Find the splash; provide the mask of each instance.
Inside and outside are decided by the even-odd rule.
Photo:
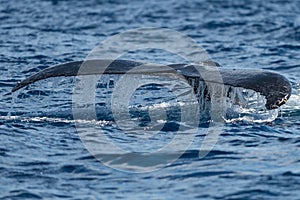
[[[212,109],[212,101],[218,107],[220,116],[224,121],[229,123],[240,122],[240,121],[245,122],[262,123],[274,121],[278,115],[278,109],[268,110],[265,106],[267,102],[266,97],[255,91],[239,87],[234,87],[226,85],[214,84],[210,83],[209,85],[202,81],[198,82],[191,78],[187,81],[192,87],[197,98],[198,102],[192,101],[189,100],[188,95],[190,95],[187,91],[189,86],[176,82],[176,86],[172,86],[178,90],[182,90],[177,92],[188,96],[182,101],[173,98],[168,94],[164,94],[168,91],[162,89],[153,91],[153,87],[145,87],[137,94],[133,98],[135,101],[128,105],[130,110],[137,112],[142,112],[146,111],[150,112],[154,112],[161,109],[173,109],[177,107],[190,106],[195,104],[199,104],[200,117],[200,121],[208,121],[211,119]],[[112,77],[110,76],[104,85],[114,85]],[[147,92],[152,97],[153,97],[154,93],[156,98],[149,98],[146,94]]]
[[[196,91],[199,101],[200,110],[204,113],[210,113],[211,106],[211,102],[213,98],[218,98],[219,102],[220,110],[225,108],[225,115],[221,117],[227,122],[236,122],[241,121],[259,123],[269,122],[273,121],[277,118],[278,114],[278,110],[268,110],[265,106],[267,101],[265,97],[259,93],[252,90],[239,87],[235,87],[224,85],[223,87],[217,86],[219,84],[213,84],[210,89],[204,82],[200,82]],[[221,96],[211,96],[212,90],[220,90],[222,87],[222,92],[214,92],[223,95]]]

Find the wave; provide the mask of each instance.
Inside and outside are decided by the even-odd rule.
[[[0,116],[0,120],[11,121],[31,122],[36,122],[36,123],[40,122],[59,123],[73,124],[74,123],[84,124],[88,124],[104,126],[110,123],[109,121],[101,120],[82,120],[78,119],[78,120],[69,119],[50,117],[34,117],[16,116],[11,116],[7,115],[9,116]]]

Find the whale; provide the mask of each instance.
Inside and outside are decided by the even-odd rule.
[[[221,84],[233,87],[239,87],[252,90],[257,92],[266,97],[265,107],[269,110],[276,109],[285,104],[291,96],[292,86],[288,79],[284,76],[274,71],[258,69],[241,69],[223,68],[221,65],[214,61],[209,60],[194,64],[179,64],[168,64],[166,68],[156,64],[146,63],[138,61],[126,60],[116,59],[118,60],[104,59],[93,59],[91,60],[83,60],[64,63],[48,67],[32,75],[17,83],[15,87],[11,90],[14,92],[37,81],[54,77],[61,77],[78,76],[104,74],[146,74],[155,75],[176,73],[184,77],[196,91],[197,84],[191,84],[191,80],[194,80],[193,83],[203,81],[206,83],[212,83]],[[136,70],[132,70],[138,66],[143,66]]]

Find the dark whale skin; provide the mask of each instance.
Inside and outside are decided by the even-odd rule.
[[[214,83],[218,83],[235,87],[240,87],[253,90],[265,96],[267,101],[265,107],[270,110],[275,109],[286,103],[291,94],[292,87],[288,79],[278,73],[271,71],[255,69],[238,69],[222,68],[216,63],[212,61],[198,64],[171,64],[166,68],[161,67],[161,65],[125,60],[88,60],[84,61],[77,61],[55,65],[47,68],[33,75],[18,83],[12,90],[12,93],[30,84],[47,78],[63,76],[91,75],[98,74],[123,74],[127,73],[138,74],[153,74],[158,75],[161,73],[176,73],[181,75],[188,79],[192,78],[198,81],[202,81]],[[137,70],[129,71],[138,66],[142,66]],[[210,68],[211,65],[216,66]]]

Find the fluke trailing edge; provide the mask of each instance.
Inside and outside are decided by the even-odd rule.
[[[266,97],[266,108],[270,110],[275,109],[286,103],[291,94],[291,84],[285,77],[277,73],[270,71],[254,69],[227,69],[219,67],[216,69],[215,67],[210,69],[210,66],[220,66],[213,61],[209,61],[198,64],[175,64],[167,65],[169,68],[162,68],[158,65],[126,60],[87,60],[85,61],[78,61],[61,64],[49,67],[33,75],[18,83],[12,90],[12,93],[30,84],[43,79],[62,76],[76,76],[102,74],[153,74],[158,75],[162,73],[177,73],[183,76],[187,79],[194,79],[197,81],[202,81],[222,84],[235,87],[240,87],[253,90]],[[133,70],[135,67],[143,65],[137,70]],[[221,75],[221,80],[216,75]],[[82,66],[84,66],[84,70],[80,70]]]

